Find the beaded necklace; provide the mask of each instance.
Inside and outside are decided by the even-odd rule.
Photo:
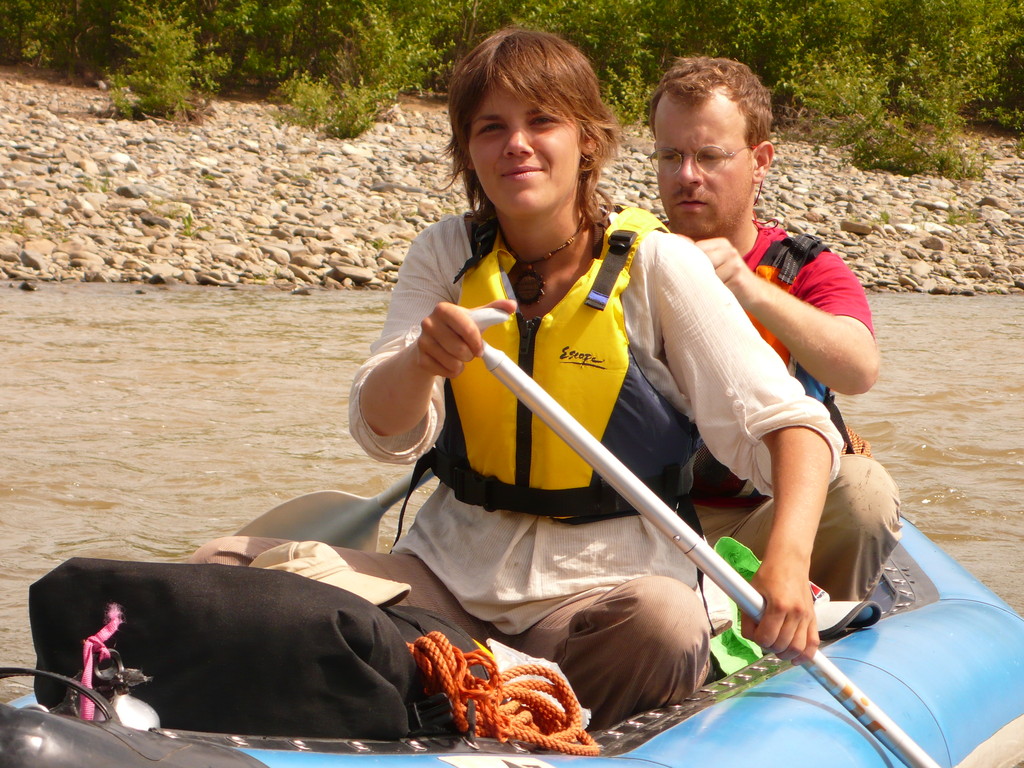
[[[549,259],[572,244],[583,229],[584,222],[582,219],[577,230],[563,243],[542,256],[530,261],[524,261],[508,244],[503,234],[503,240],[508,251],[518,263],[524,265],[525,269],[516,279],[513,284],[513,291],[520,304],[529,305],[536,303],[544,294],[545,280],[543,276],[535,271],[534,265]]]

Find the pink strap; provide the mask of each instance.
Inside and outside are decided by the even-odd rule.
[[[93,689],[94,656],[98,656],[99,661],[104,661],[110,658],[110,652],[105,643],[117,630],[124,620],[122,607],[111,602],[107,609],[107,624],[96,634],[83,641],[83,660],[82,685],[87,688]],[[85,720],[93,720],[95,713],[95,704],[86,697],[80,697],[80,708],[81,718]]]

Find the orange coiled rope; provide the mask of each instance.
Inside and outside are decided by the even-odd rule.
[[[474,702],[474,736],[494,738],[502,742],[514,739],[572,755],[591,756],[599,754],[599,747],[582,726],[582,716],[579,703],[565,679],[545,666],[534,664],[520,665],[499,674],[494,658],[480,649],[466,653],[451,644],[444,634],[435,631],[419,638],[409,646],[424,678],[424,685],[428,694],[445,693],[451,701],[455,726],[462,734],[470,731],[469,702]],[[480,664],[487,672],[487,679],[476,676],[469,669]]]

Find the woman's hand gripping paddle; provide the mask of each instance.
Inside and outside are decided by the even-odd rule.
[[[534,381],[500,351],[485,343],[482,358],[485,366],[537,416],[593,467],[595,471],[652,524],[673,541],[680,550],[745,612],[759,621],[764,613],[764,599],[671,509]],[[938,768],[938,764],[861,691],[821,652],[817,651],[812,658],[802,665],[825,689],[886,747],[909,768]],[[484,307],[471,313],[481,330],[507,320],[509,316],[500,310]]]

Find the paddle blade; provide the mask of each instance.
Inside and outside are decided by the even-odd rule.
[[[428,470],[418,475],[414,473],[404,476],[373,498],[366,498],[335,490],[323,490],[302,495],[281,503],[241,529],[237,535],[269,537],[293,540],[317,540],[336,546],[376,551],[380,520],[389,508],[408,494],[415,478],[417,488],[433,476]]]
[[[292,540],[315,540],[338,546],[375,551],[380,519],[391,504],[383,505],[378,497],[366,498],[335,490],[321,490],[295,497],[276,506],[238,531],[238,535],[268,537]]]

